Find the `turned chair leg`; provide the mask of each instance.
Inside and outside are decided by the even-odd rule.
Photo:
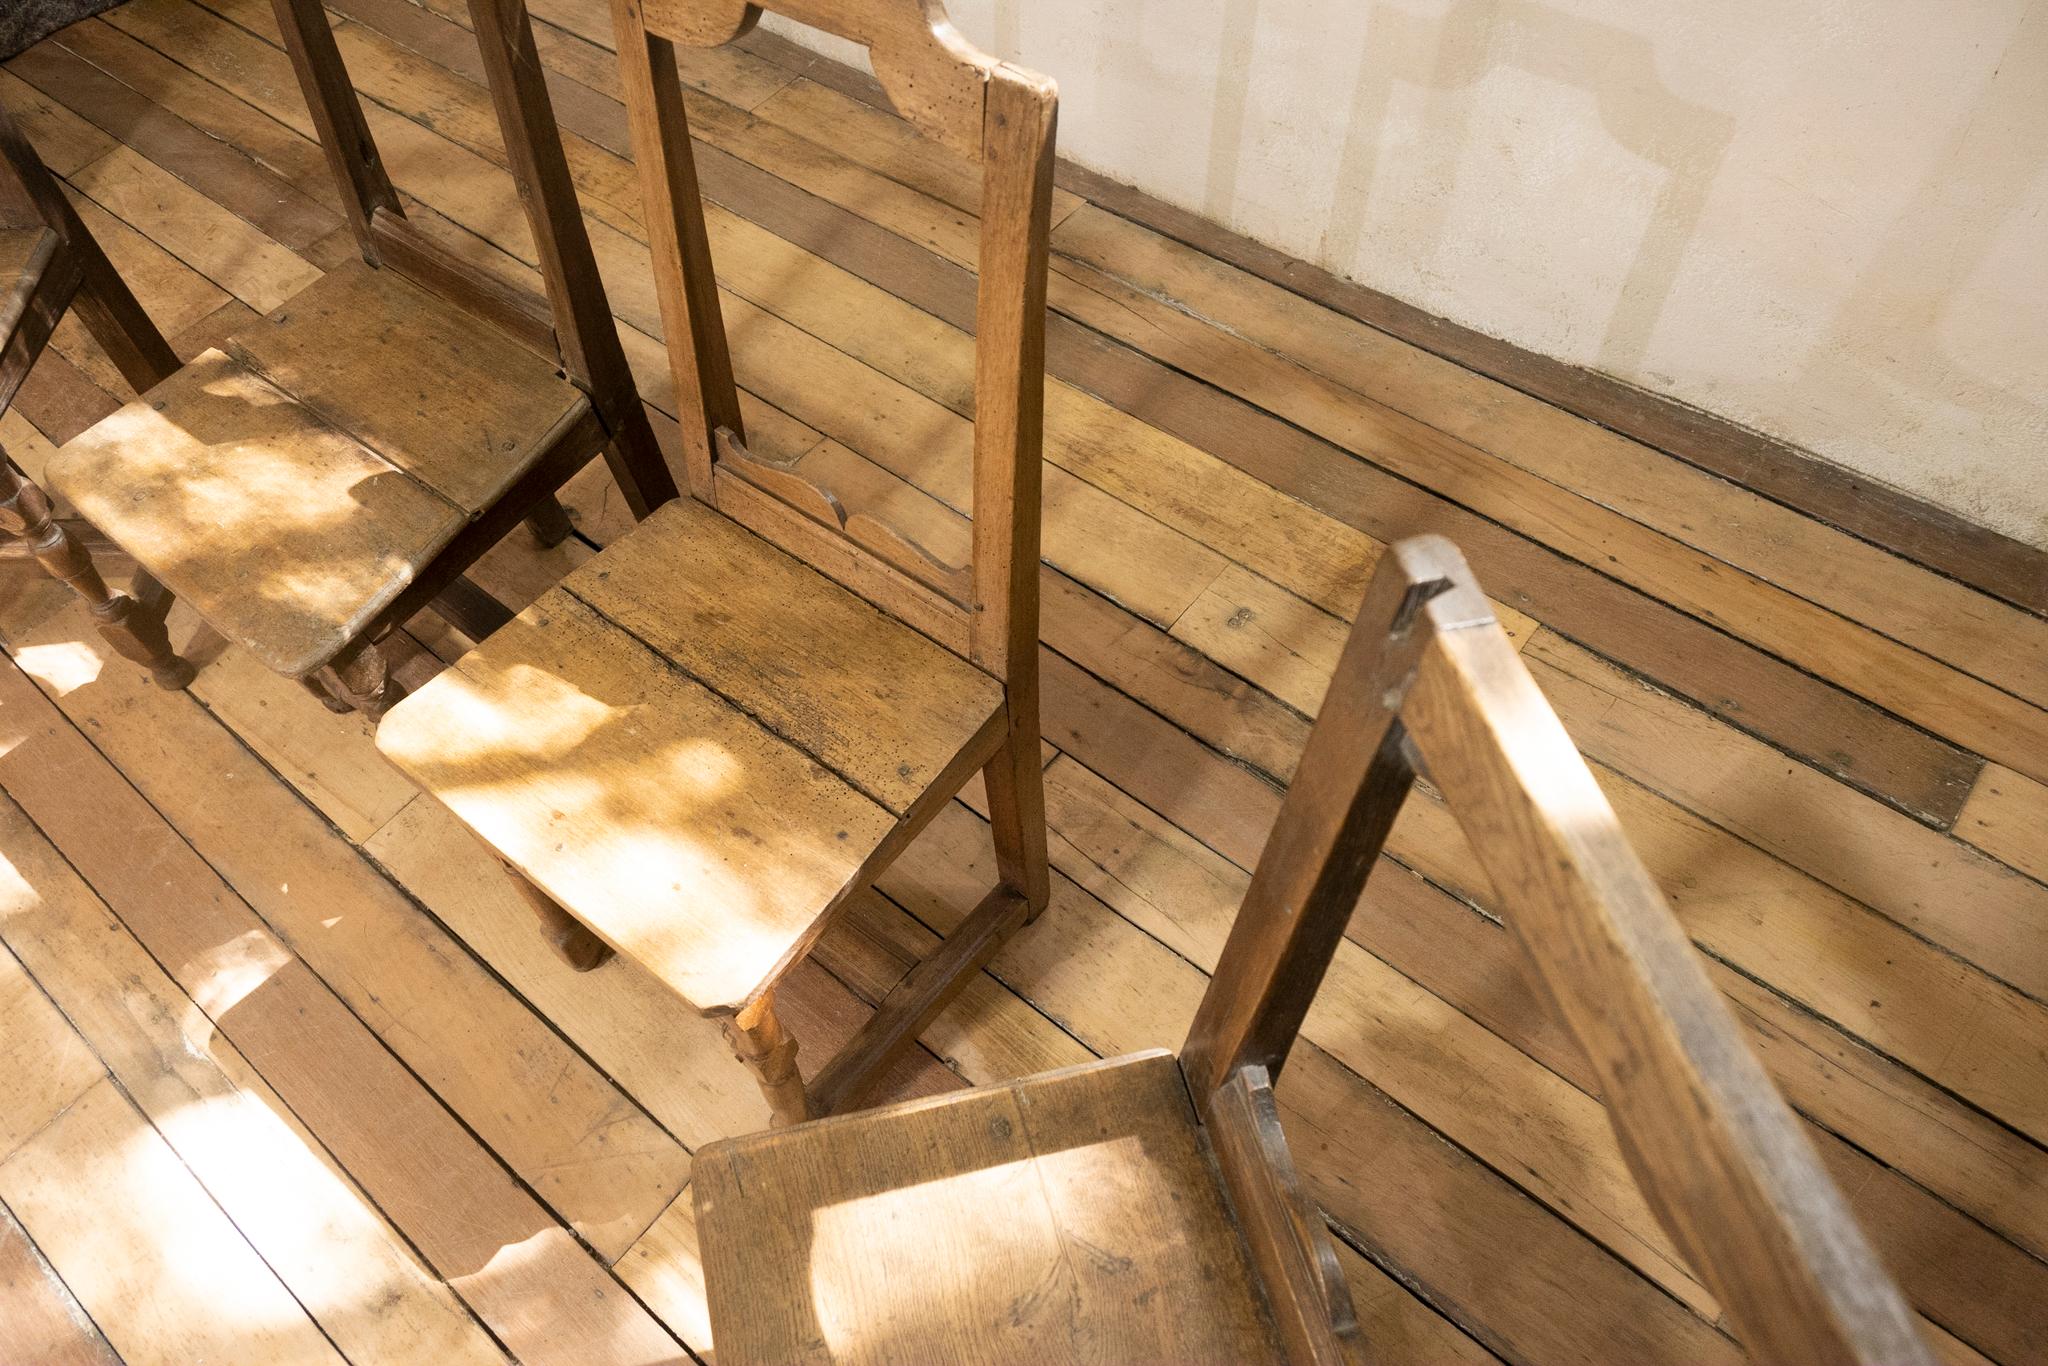
[[[329,664],[301,682],[335,712],[359,711],[374,722],[405,696],[405,689],[390,673],[387,659],[374,643],[359,642],[338,655]]]
[[[542,549],[551,549],[561,544],[573,533],[573,527],[566,510],[555,495],[544,495],[524,520]]]
[[[602,965],[613,956],[614,950],[527,878],[510,863],[501,858],[500,863],[516,889],[536,917],[543,937],[553,951],[574,970],[586,973]]]
[[[145,603],[108,588],[88,553],[54,517],[52,505],[40,487],[0,458],[0,531],[25,540],[39,565],[53,578],[67,585],[86,602],[102,637],[121,656],[149,668],[156,685],[167,690],[184,689],[195,677],[195,668],[172,651],[165,623],[169,595]]]
[[[771,1125],[778,1128],[810,1118],[809,1100],[796,1064],[797,1041],[785,1032],[773,1008],[772,996],[765,996],[755,1006],[723,1022],[724,1033],[738,1060],[750,1070],[771,1110]]]

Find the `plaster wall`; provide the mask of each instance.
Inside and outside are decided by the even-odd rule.
[[[1458,323],[1714,411],[2034,544],[2048,547],[2048,0],[1718,0],[1711,4],[1551,0],[950,0],[953,18],[974,42],[1061,81],[1061,152],[1088,167]],[[779,30],[846,60],[860,51],[780,23]]]

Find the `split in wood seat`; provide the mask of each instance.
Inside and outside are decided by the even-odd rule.
[[[538,249],[546,298],[524,293],[462,262],[408,220],[382,164],[318,0],[274,0],[278,19],[363,255],[150,387],[141,397],[64,445],[46,476],[93,524],[218,632],[279,672],[302,680],[335,709],[380,715],[398,695],[375,642],[430,603],[473,636],[485,636],[509,615],[459,577],[522,518],[550,545],[571,530],[554,491],[602,451],[637,516],[675,495],[624,359],[572,189],[522,0],[474,0],[470,7],[510,164]]]
[[[174,353],[87,229],[12,117],[0,108],[0,412],[10,404],[65,313],[75,307],[80,320],[129,383],[141,392],[178,366]],[[146,574],[138,576],[135,595],[109,589],[93,557],[93,549],[111,549],[91,526],[59,517],[44,490],[0,451],[0,560],[27,561],[73,589],[86,603],[102,636],[117,653],[149,668],[159,687],[181,689],[194,677],[191,666],[172,652],[163,621],[169,600]]]
[[[1398,809],[1422,772],[1441,790],[1496,889],[1525,962],[1592,1062],[1623,1152],[1655,1211],[1759,1360],[1931,1364],[1907,1308],[1706,975],[1676,919],[1624,838],[1600,790],[1450,545],[1430,536],[1393,546],[1377,569],[1285,801],[1179,1058],[1156,1051],[706,1145],[692,1165],[697,1228],[715,1350],[721,1366],[808,1362],[1120,1360],[1334,1362],[1366,1355],[1324,1221],[1296,1179],[1273,1088]]]
[[[848,1107],[1049,895],[1039,754],[1037,605],[1044,320],[1055,95],[1051,83],[973,51],[928,0],[787,0],[778,10],[868,46],[885,83],[919,128],[980,162],[984,174],[971,565],[953,567],[794,470],[749,453],[719,306],[672,45],[724,42],[750,27],[758,11],[722,0],[618,0],[613,16],[681,422],[689,499],[659,510],[399,708],[379,728],[382,751],[476,830],[513,872],[558,953],[583,969],[620,950],[723,1025],[779,1124]],[[885,999],[868,1025],[806,1084],[775,1010],[776,987],[832,919],[979,770],[985,778],[998,879],[977,909]]]

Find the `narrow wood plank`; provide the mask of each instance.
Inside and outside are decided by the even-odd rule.
[[[7,754],[6,786],[73,863],[95,870],[99,890],[194,998],[303,1125],[422,1252],[436,1271],[523,1359],[582,1361],[601,1343],[619,1363],[672,1360],[676,1355],[664,1334],[627,1299],[592,1258],[320,980],[276,938],[136,793],[8,666],[0,667],[0,688],[16,741]],[[621,1250],[651,1217],[636,1190],[612,1187],[603,1202],[588,1201],[591,1231],[611,1234]],[[509,1035],[492,1033],[474,1054],[410,1052],[427,1077],[492,1068]],[[349,981],[388,1006],[408,994],[402,979],[387,973]],[[556,1082],[554,1123],[577,1081],[563,1062],[550,1059],[547,1076]],[[631,1126],[598,1117],[597,1129],[614,1142],[631,1141]],[[407,1023],[415,1030],[440,1032],[430,1012],[415,1009]],[[395,935],[379,943],[386,965],[408,950]],[[94,800],[79,803],[72,773],[87,775]],[[332,897],[322,903],[327,916],[350,903]],[[254,798],[262,785],[245,782],[239,791]],[[675,1189],[662,1183],[656,1210]],[[517,1084],[498,1066],[498,1086]],[[540,1190],[560,1185],[538,1172]],[[550,1141],[539,1131],[522,1141]]]
[[[1232,333],[1342,385],[1345,390],[1417,417],[1565,490],[1602,488],[1607,505],[1648,526],[1885,634],[2040,702],[2048,663],[2048,622],[1878,549],[1748,490],[1341,315],[1093,206],[1064,222],[1058,235],[1061,253],[1084,264],[1077,278],[1093,284],[1106,276],[1153,303],[1143,314],[1155,326],[1212,329],[1205,319],[1229,318]],[[1134,318],[1119,324],[1106,307],[1095,314],[1131,341],[1139,331]],[[1169,361],[1175,353],[1150,335],[1140,343]],[[1132,304],[1132,294],[1111,290],[1121,304]]]
[[[94,746],[135,786],[124,817],[77,825],[58,841],[133,839],[121,832],[152,828],[140,799],[175,824],[190,849],[165,853],[190,865],[202,857],[213,872],[194,870],[237,926],[224,939],[254,926],[251,910],[328,982],[354,1012],[595,1247],[616,1254],[664,1207],[683,1180],[681,1149],[381,876],[190,698],[156,690],[127,669],[102,667],[89,630],[67,608],[46,624],[10,636],[9,643],[67,717],[92,729]],[[77,862],[143,872],[130,856],[71,854]],[[19,672],[5,668],[0,684],[24,706],[33,698]],[[30,803],[17,779],[9,789],[57,837],[42,808]],[[188,962],[197,950],[157,954],[168,965]],[[99,888],[134,925],[136,918],[104,882]],[[175,923],[201,933],[194,911]]]
[[[344,1174],[332,1169],[321,1147],[194,1001],[178,988],[11,801],[0,800],[0,852],[31,895],[4,921],[4,935],[105,1061],[116,1081],[326,1336],[351,1358],[392,1359],[430,1351],[436,1360],[478,1364],[504,1361],[504,1355],[445,1287],[435,1280]],[[195,977],[202,1004],[219,1012],[280,964],[270,945],[244,937],[219,946]],[[82,804],[90,804],[94,784],[74,766]]]
[[[338,1365],[343,1359],[151,1127],[109,1082],[102,1081],[0,1166],[0,1194],[126,1363],[143,1366],[211,1359]]]
[[[45,1363],[49,1366],[118,1366],[118,1358],[4,1205],[0,1207],[0,1311],[0,1359]]]
[[[285,247],[219,206],[213,199],[161,169],[132,148],[124,144],[67,179],[76,190],[173,253],[219,287],[265,314],[319,278],[319,271]]]
[[[1986,765],[1955,824],[1956,834],[2015,868],[2048,883],[2048,786],[1997,765]]]
[[[226,142],[206,135],[144,94],[85,60],[66,44],[90,45],[81,29],[102,30],[90,24],[74,28],[17,56],[8,64],[11,72],[49,98],[87,119],[189,186],[288,249],[299,252],[342,225],[340,217]]]
[[[2048,998],[2048,887],[2012,872],[1961,843],[1856,793],[1630,678],[1577,647],[1543,631],[1523,652],[1536,678],[1587,756],[1620,769],[1680,803],[2037,998]]]
[[[2041,1149],[1950,1097],[1826,1023],[1734,971],[1717,969],[1717,981],[1756,1019],[1751,1037],[1794,1102],[1988,1223],[2036,1249],[2048,1246],[2048,1220],[2035,1217],[2037,1191],[2048,1190],[2048,1169]],[[1122,788],[1241,866],[1256,858],[1279,801],[1271,787],[1049,655],[1047,665],[1048,731],[1079,759],[1114,777]],[[1112,819],[1082,812],[1056,767],[1047,794],[1057,813],[1053,823],[1111,874],[1105,893],[1158,876],[1146,870],[1159,845],[1140,836],[1165,825],[1122,797],[1105,807],[1124,809]],[[1419,980],[1441,984],[1446,969],[1465,970],[1484,958],[1456,940],[1444,945],[1444,923],[1432,918],[1461,904],[1442,899],[1435,907],[1410,903],[1388,913],[1393,926],[1431,927],[1404,947],[1383,930],[1369,942]],[[1231,893],[1199,895],[1222,871],[1212,864],[1190,884],[1166,883],[1158,900],[1166,922],[1204,904],[1234,907]],[[1471,977],[1469,990],[1445,992],[1485,1019],[1484,1005],[1514,991],[1518,972],[1505,968]],[[1206,861],[1188,833],[1171,837],[1199,865]],[[1383,877],[1373,885],[1388,890],[1405,884]]]

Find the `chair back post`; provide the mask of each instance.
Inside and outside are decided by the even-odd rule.
[[[44,278],[24,306],[36,317],[18,317],[0,352],[0,410],[9,404],[66,307],[73,309],[133,390],[139,395],[179,369],[177,356],[114,267],[12,116],[0,107],[0,224],[45,228],[55,240]]]
[[[1295,1360],[1321,1360],[1329,1344],[1309,1310],[1334,1305],[1319,1256],[1320,1221],[1294,1184],[1270,1089],[1413,777],[1420,770],[1441,792],[1496,891],[1527,968],[1590,1059],[1623,1155],[1654,1211],[1758,1359],[1932,1366],[1907,1305],[1879,1262],[1784,1100],[1754,1056],[1655,882],[1632,850],[1592,774],[1498,625],[1457,551],[1438,537],[1422,537],[1392,546],[1378,568],[1183,1054],[1183,1068],[1246,1228],[1247,1241]]]
[[[371,225],[379,209],[403,218],[399,197],[386,172],[320,0],[272,0],[282,36],[332,174],[343,193],[343,209],[365,261],[379,261]]]
[[[972,564],[966,582],[966,654],[1005,682],[1014,715],[1036,715],[1045,313],[1057,100],[1055,83],[981,53],[957,33],[938,0],[775,0],[775,12],[866,47],[877,76],[898,111],[925,135],[983,165],[977,310]],[[650,240],[679,403],[692,410],[683,423],[686,464],[693,493],[715,502],[714,463],[721,458],[721,430],[744,442],[737,392],[720,312],[673,45],[718,46],[752,29],[764,8],[738,0],[612,0],[629,115],[647,202]],[[834,504],[831,519],[850,525]]]
[[[675,388],[687,486],[692,496],[716,504],[713,470],[721,428],[744,444],[744,425],[723,322],[673,41],[651,27],[647,6],[660,0],[611,0],[631,139],[642,184],[650,254]],[[741,27],[751,26],[753,10]]]
[[[638,402],[583,219],[524,0],[467,0],[510,168],[529,222],[565,372],[589,392],[615,431],[625,416],[614,409],[625,399]]]
[[[1046,299],[1057,94],[1053,81],[999,63],[989,71],[983,111],[983,182],[976,319],[973,540],[970,656],[1030,698],[1036,698]]]
[[[1502,902],[1501,911],[1534,977],[1581,1044],[1594,1071],[1625,1158],[1654,1211],[1758,1359],[1840,1363],[1932,1363],[1914,1321],[1791,1111],[1750,1049],[1658,886],[1629,844],[1594,777],[1513,648],[1493,624],[1442,614],[1434,601],[1427,609],[1429,642],[1402,712],[1429,777],[1443,794]]]
[[[1439,542],[1407,541],[1386,551],[1368,587],[1311,734],[1182,1050],[1182,1066],[1199,1109],[1242,1068],[1259,1067],[1276,1080],[1414,776],[1406,752],[1398,709],[1430,634],[1421,609],[1432,597],[1455,591]],[[1456,594],[1456,604],[1469,612],[1477,591]]]

